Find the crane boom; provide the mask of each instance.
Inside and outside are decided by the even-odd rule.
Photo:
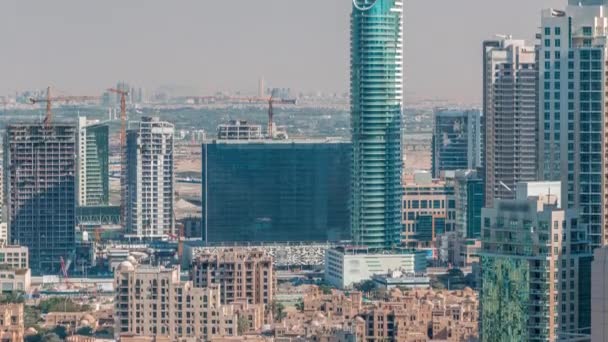
[[[45,127],[49,128],[52,122],[52,103],[55,102],[85,101],[98,100],[101,98],[98,96],[63,96],[51,97],[51,88],[50,85],[47,89],[47,93],[45,98],[30,98],[30,102],[33,104],[40,103],[46,103],[46,106],[44,122]]]
[[[230,97],[231,100],[241,101],[251,103],[268,103],[268,124],[267,131],[268,137],[272,139],[275,137],[274,126],[274,114],[273,105],[278,104],[286,104],[295,105],[297,104],[297,99],[276,98],[271,96],[269,97]]]

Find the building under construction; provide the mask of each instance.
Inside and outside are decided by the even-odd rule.
[[[76,168],[76,125],[61,123],[52,124],[34,123],[36,124],[15,124],[7,126],[4,145],[4,159],[5,179],[8,213],[9,241],[28,247],[30,252],[30,266],[34,273],[55,273],[59,270],[61,258],[68,260],[72,254],[75,246],[75,216],[76,194],[75,174]]]

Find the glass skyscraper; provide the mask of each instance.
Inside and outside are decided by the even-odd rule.
[[[207,242],[236,242],[337,241],[349,239],[349,214],[351,143],[321,140],[218,140],[202,144],[202,215],[203,237]]]
[[[401,143],[401,121],[403,94],[403,3],[399,0],[353,0],[351,19],[351,116],[353,159],[352,170],[352,181],[351,222],[353,242],[359,245],[364,245],[374,249],[387,249],[399,243],[401,228],[400,216],[402,188],[401,179],[402,160]]]

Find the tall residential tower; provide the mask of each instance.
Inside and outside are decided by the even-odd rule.
[[[174,233],[174,168],[173,149],[174,126],[167,122],[160,121],[159,118],[142,117],[142,121],[128,131],[126,156],[127,182],[123,195],[127,199],[126,218],[122,218],[126,225],[127,234],[137,238],[158,238]]]
[[[606,154],[608,133],[605,127],[608,122],[606,103],[608,55],[606,51],[608,32],[608,0],[571,0],[565,10],[546,9],[542,13],[539,47],[539,149],[539,176],[545,180],[562,180],[562,197],[566,207],[578,209],[581,223],[587,226],[593,248],[606,244],[608,239],[608,222],[606,206],[608,202],[608,184],[605,180],[608,175],[608,158]]]
[[[484,42],[484,87],[485,145],[485,201],[487,207],[491,207],[496,199],[513,199],[515,195],[515,185],[519,182],[536,180],[536,129],[537,125],[536,104],[536,58],[535,47],[526,45],[525,41],[506,38],[501,40]]]
[[[354,243],[377,249],[389,248],[399,243],[401,228],[400,216],[402,188],[401,177],[402,164],[401,133],[401,123],[403,92],[403,6],[402,0],[354,0],[351,15],[351,71],[350,80],[352,143],[353,147],[351,221],[353,239]]]

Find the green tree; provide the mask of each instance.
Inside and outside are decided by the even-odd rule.
[[[273,316],[276,321],[281,322],[282,320],[286,315],[284,311],[285,308],[283,304],[274,300],[271,304],[271,308]]]
[[[243,335],[249,330],[249,320],[243,315],[239,315],[237,323],[237,329],[238,335],[242,336]]]
[[[62,340],[64,340],[67,336],[67,330],[64,326],[60,325],[56,326],[49,332],[56,335]]]
[[[33,327],[37,329],[38,332],[39,330],[37,325],[42,322],[41,312],[39,308],[40,307],[32,306],[25,306],[24,309],[24,320],[25,326],[26,328]]]
[[[41,342],[62,342],[62,340],[57,334],[50,332],[52,333],[48,333],[43,336],[42,337]]]
[[[89,336],[93,336],[94,334],[94,332],[92,328],[88,326],[86,326],[79,328],[76,332],[77,335]]]
[[[42,342],[42,339],[43,335],[39,333],[39,334],[25,336],[24,341],[27,342]]]
[[[55,312],[79,312],[90,311],[91,309],[89,305],[81,305],[76,303],[72,300],[68,298],[53,297],[45,300],[41,301],[39,305],[42,313]]]
[[[17,291],[12,291],[14,292],[4,293],[0,296],[0,304],[17,303],[24,303],[25,301],[25,297],[23,292]]]
[[[296,309],[300,311],[304,311],[304,304],[302,299],[299,299],[297,303],[295,305]]]
[[[376,288],[375,282],[372,280],[368,279],[356,284],[354,284],[354,288],[355,288],[360,291],[366,293],[368,293],[372,291]]]
[[[320,284],[319,287],[323,294],[327,295],[332,293],[332,287],[326,284]]]

